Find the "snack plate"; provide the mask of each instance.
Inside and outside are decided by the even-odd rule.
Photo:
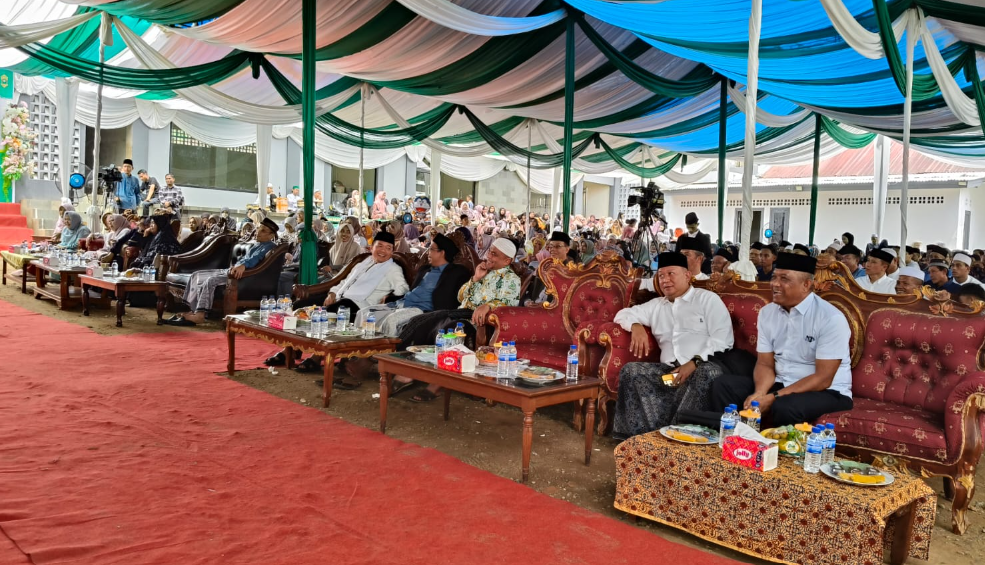
[[[260,319],[260,311],[258,310],[245,310],[244,314],[252,318]]]
[[[880,469],[874,469],[886,479],[881,483],[861,483],[841,478],[837,473],[831,470],[832,463],[824,463],[820,469],[823,474],[841,483],[854,486],[873,487],[878,487],[891,485],[895,480],[894,475]],[[842,461],[835,461],[836,464],[840,464],[846,471],[862,471],[873,467],[871,465],[852,461]]]
[[[345,330],[343,331],[331,330],[327,333],[330,335],[346,337],[362,336],[363,332],[360,330]]]
[[[555,383],[564,379],[565,377],[564,373],[551,369],[539,367],[531,367],[527,369],[521,369],[521,373],[517,374],[516,378],[526,384],[533,385],[542,386]],[[528,371],[542,374],[541,377],[523,376],[522,371]]]
[[[434,355],[434,346],[411,345],[406,348],[407,351],[415,354],[424,353]]]
[[[693,445],[718,445],[719,438],[718,433],[704,426],[687,424],[675,425],[665,426],[659,429],[660,434],[673,441]],[[676,437],[669,432],[674,431],[694,436],[704,437],[708,441],[694,441]]]

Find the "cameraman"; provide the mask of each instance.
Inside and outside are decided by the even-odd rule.
[[[142,205],[142,216],[149,216],[151,206],[160,202],[156,195],[157,190],[160,185],[156,178],[150,176],[145,169],[140,169],[137,174],[141,182],[139,190],[141,194],[145,195]]]
[[[131,159],[124,159],[123,163],[120,167],[121,179],[115,183],[114,189],[117,207],[117,211],[122,213],[125,210],[137,211],[139,201],[140,189],[140,184],[137,178],[132,176],[133,167],[133,163]]]

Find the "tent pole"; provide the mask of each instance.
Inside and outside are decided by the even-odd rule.
[[[527,123],[528,136],[527,151],[526,174],[527,194],[526,219],[524,230],[524,235],[525,239],[530,239],[530,229],[532,225],[531,218],[531,178],[531,157],[530,153],[532,149],[532,122],[528,118]]]
[[[562,188],[563,192],[562,209],[562,231],[568,231],[572,200],[571,179],[573,132],[573,125],[575,74],[574,26],[575,21],[573,16],[570,12],[566,18],[565,51],[565,81],[564,104],[564,139],[562,172],[563,178]]]
[[[97,203],[98,199],[98,193],[100,161],[101,124],[103,105],[103,76],[105,60],[105,48],[107,41],[112,42],[112,25],[109,13],[104,12],[101,14],[99,55],[100,65],[100,79],[97,88],[97,102],[93,141],[93,157],[92,184],[89,209],[87,210],[91,229],[96,229],[99,224],[99,219],[101,215],[101,211]],[[112,187],[108,187],[103,196],[103,205],[101,209],[105,209],[109,198],[109,189]]]
[[[315,118],[315,48],[316,26],[316,0],[302,0],[302,107],[303,129],[303,151],[304,219],[305,226],[301,233],[301,242],[300,283],[308,285],[313,284],[317,281],[317,247],[312,222],[314,182]]]
[[[740,261],[748,261],[750,247],[752,236],[752,177],[754,172],[756,141],[756,114],[758,91],[758,65],[762,15],[762,0],[752,0],[749,24],[749,38],[746,97],[743,167],[742,190],[743,197],[742,208],[742,223],[740,235],[741,241],[739,256]]]
[[[718,195],[717,199],[718,215],[718,236],[717,241],[718,245],[722,245],[724,228],[724,221],[727,198],[727,168],[725,162],[727,142],[727,90],[728,80],[724,75],[721,79],[720,105],[719,112],[719,136],[718,159]]]
[[[907,219],[908,213],[908,194],[910,138],[912,111],[912,98],[913,76],[914,54],[916,38],[916,31],[911,24],[906,31],[907,40],[906,49],[906,90],[904,104],[903,139],[902,168],[902,179],[900,203],[901,223],[901,237],[899,244],[904,251],[907,244],[908,230]],[[904,265],[906,261],[901,261],[900,266]]]
[[[365,135],[364,131],[365,125],[365,100],[368,94],[368,89],[365,83],[361,86],[360,95],[360,136],[359,159],[359,165],[358,188],[360,196],[361,204],[365,205],[369,210],[369,205],[366,201],[365,197],[364,174],[364,149]],[[362,212],[363,208],[361,205],[358,210],[360,219],[368,219],[363,217]]]
[[[429,164],[431,172],[430,175],[430,190],[431,206],[430,210],[431,222],[432,227],[436,226],[437,222],[437,215],[441,201],[440,196],[440,187],[441,181],[440,177],[441,159],[441,153],[433,148],[431,150],[431,159]]]
[[[809,237],[809,246],[813,246],[815,241],[815,234],[818,196],[818,182],[821,138],[822,122],[820,114],[815,113],[815,128],[814,137],[812,178],[810,204]]]

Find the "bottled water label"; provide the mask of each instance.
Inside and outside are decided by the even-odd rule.
[[[824,446],[823,441],[817,429],[808,436],[805,453],[804,466],[804,470],[809,473],[815,473],[819,472],[822,458],[822,453]]]

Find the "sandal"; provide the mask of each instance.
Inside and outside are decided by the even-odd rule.
[[[302,373],[313,373],[322,371],[321,363],[317,361],[313,361],[311,357],[304,360],[295,367],[295,371]]]
[[[271,367],[278,367],[286,365],[286,357],[283,351],[276,354],[264,360],[264,365]]]
[[[362,381],[358,380],[345,378],[334,387],[342,390],[353,390],[357,389],[362,385]]]
[[[440,396],[439,394],[432,392],[428,389],[424,389],[410,398],[414,402],[428,402],[432,401]]]
[[[390,394],[391,397],[396,395],[405,390],[411,387],[415,384],[415,381],[402,382],[396,381],[392,384],[392,391]]]

